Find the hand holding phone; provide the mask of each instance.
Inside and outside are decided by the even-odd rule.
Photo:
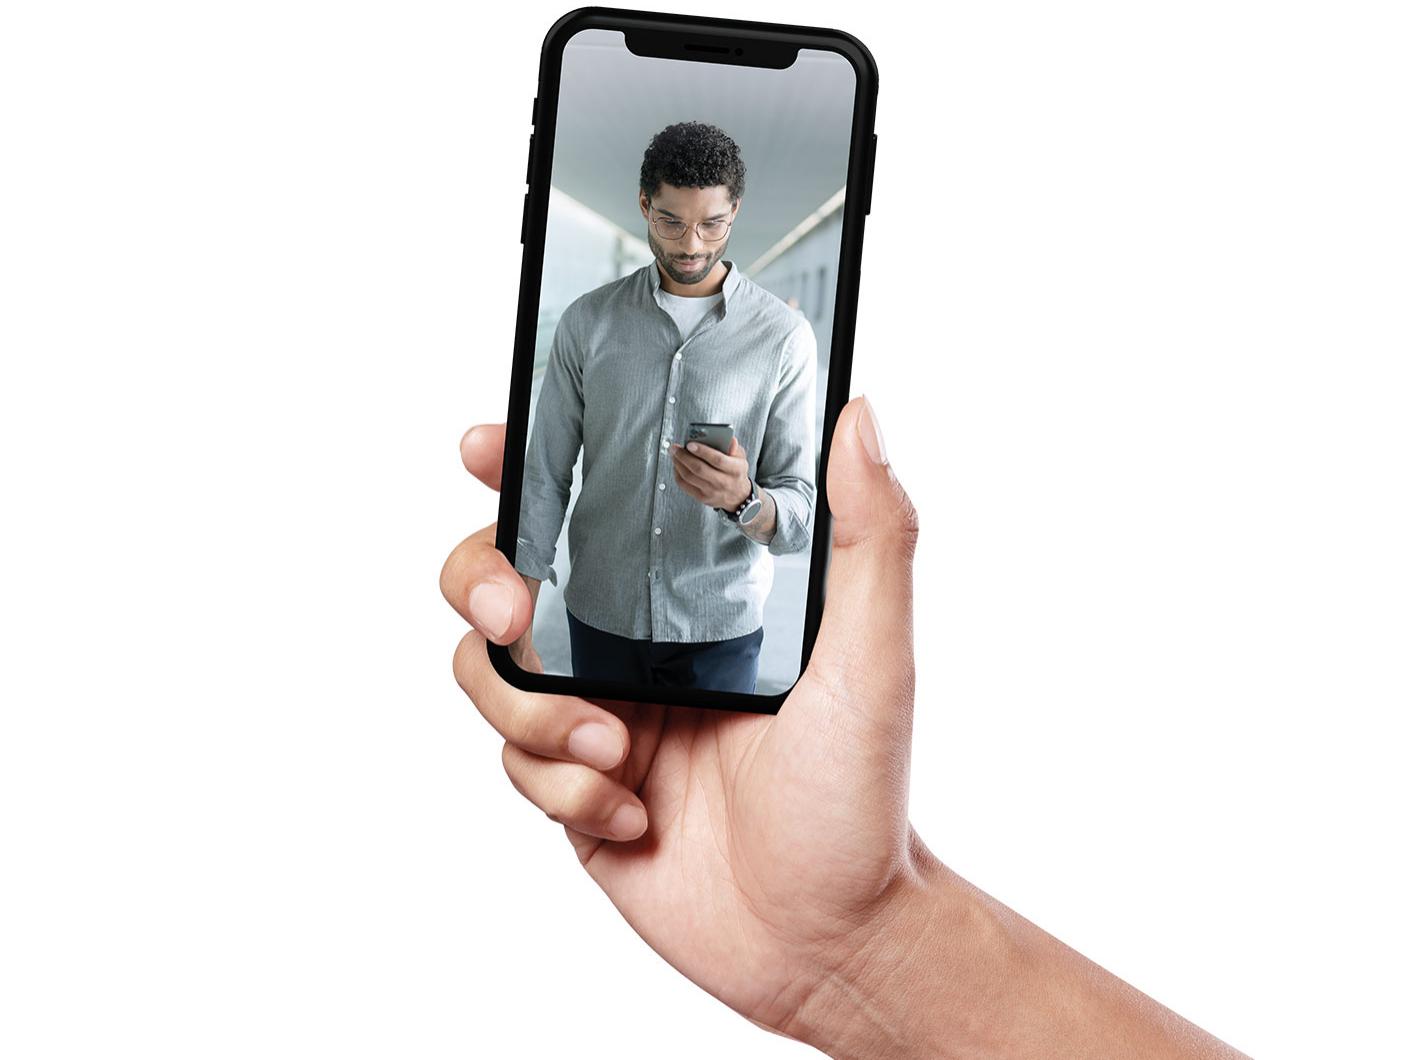
[[[912,558],[918,531],[915,509],[887,464],[880,434],[865,399],[846,405],[831,443],[830,478],[836,518],[824,613],[806,681],[798,682],[779,718],[534,694],[501,682],[486,649],[512,642],[530,628],[530,594],[487,528],[458,545],[442,571],[445,598],[474,626],[457,649],[453,671],[484,717],[506,739],[501,760],[516,790],[562,826],[581,864],[643,939],[685,976],[756,1024],[835,1056],[878,1055],[881,1032],[893,1037],[900,1055],[995,1051],[994,1027],[1006,1026],[1045,1054],[1067,1047],[1088,1054],[1238,1059],[1240,1055],[1095,965],[957,876],[935,857],[907,819],[914,690]],[[492,487],[501,483],[501,431],[487,426],[468,433],[461,447],[467,469]]]
[[[442,592],[472,627],[455,654],[455,678],[506,742],[501,759],[515,787],[564,828],[580,860],[641,936],[682,973],[756,1022],[820,1044],[842,1045],[855,1028],[848,1014],[824,1005],[825,1023],[804,1028],[790,1004],[815,989],[843,986],[828,970],[851,966],[858,939],[838,926],[867,921],[876,957],[869,969],[907,979],[903,957],[918,940],[906,933],[910,916],[923,915],[889,879],[927,853],[906,825],[907,787],[898,783],[910,753],[913,675],[911,553],[916,537],[912,507],[890,470],[863,439],[876,433],[862,398],[847,405],[833,443],[841,541],[827,573],[829,588],[810,680],[797,683],[780,717],[536,694],[501,681],[487,651],[513,642],[531,627],[531,597],[519,574],[492,542],[493,526],[473,535],[455,549],[442,571]],[[491,486],[501,483],[501,432],[486,426],[469,433],[461,448],[467,469]],[[897,1018],[924,1019],[925,1009],[910,1012],[890,983],[879,982],[884,998],[899,1002]],[[959,945],[948,932],[937,932],[938,943]]]
[[[707,507],[721,512],[733,521],[748,518],[739,514],[744,507],[750,507],[752,515],[760,506],[758,492],[750,476],[749,456],[731,432],[730,425],[719,424],[705,425],[693,423],[692,427],[712,427],[712,432],[688,432],[690,449],[684,446],[673,446],[672,453],[674,477],[679,488],[688,496]]]

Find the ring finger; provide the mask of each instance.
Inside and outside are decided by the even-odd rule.
[[[503,749],[502,759],[507,774],[517,790],[552,819],[573,829],[602,838],[623,841],[639,837],[647,827],[647,814],[643,804],[622,785],[594,769],[571,762],[558,761],[532,754],[507,741]]]
[[[707,490],[713,488],[713,482],[706,476],[689,469],[681,462],[675,462],[675,468],[679,481],[685,484],[690,484],[700,490]]]

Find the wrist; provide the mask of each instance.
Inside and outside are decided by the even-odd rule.
[[[1038,1060],[1058,1055],[1141,1056],[1149,1060],[1237,1060],[1246,1057],[1066,946],[943,866],[912,832],[912,863],[892,891],[875,929],[849,958],[829,968],[797,1009],[784,1031],[839,1060],[983,1060]]]
[[[1000,992],[1011,974],[1016,959],[998,906],[942,865],[913,833],[914,851],[908,870],[898,877],[875,929],[856,950],[826,974],[799,1009],[785,1032],[839,1060],[892,1060],[955,1058],[1002,1055],[992,1048],[1005,1040],[1005,1010]]]
[[[750,498],[754,492],[754,488],[751,480],[747,479],[743,487],[739,488],[736,494],[735,500],[726,507],[727,511],[734,512],[740,509]]]

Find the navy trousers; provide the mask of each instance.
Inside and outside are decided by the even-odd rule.
[[[673,643],[625,638],[585,624],[566,610],[569,624],[573,673],[575,677],[643,684],[669,685],[722,691],[755,692],[763,627],[751,633],[720,641]]]

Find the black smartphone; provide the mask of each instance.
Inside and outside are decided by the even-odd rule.
[[[523,256],[496,545],[538,589],[530,637],[544,670],[522,669],[510,648],[489,644],[490,659],[503,678],[524,690],[775,714],[808,662],[821,615],[830,536],[825,482],[829,441],[848,394],[864,228],[873,182],[878,75],[868,48],[848,33],[832,29],[589,7],[570,11],[550,28],[542,46],[522,220]],[[725,425],[742,450],[691,455],[675,447],[692,424]]]

